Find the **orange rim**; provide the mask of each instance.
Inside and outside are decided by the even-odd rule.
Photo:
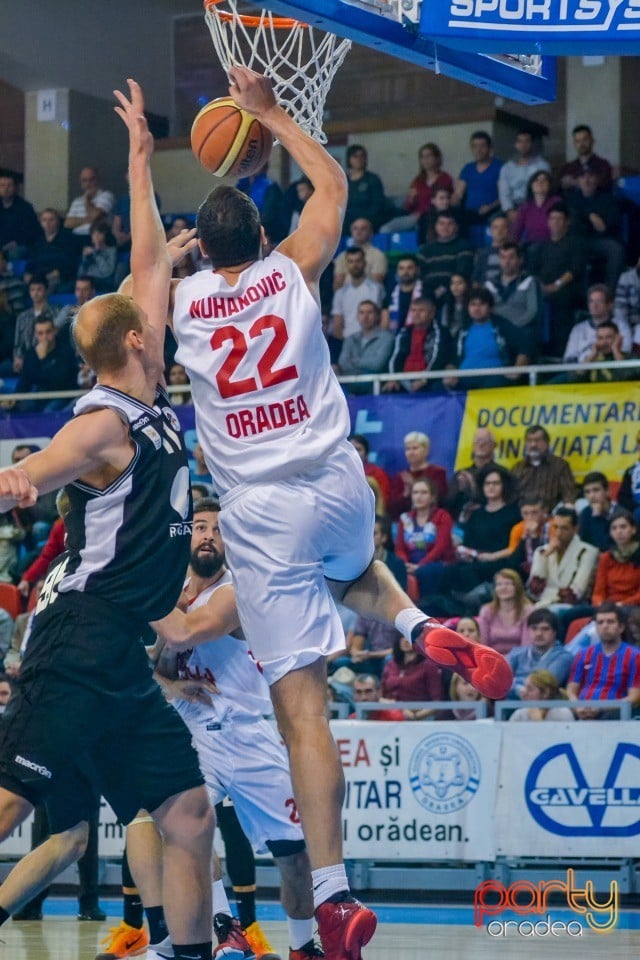
[[[217,15],[222,21],[231,22],[238,20],[246,26],[253,28],[258,28],[263,21],[262,17],[237,14],[233,14],[222,10],[218,10]],[[271,24],[276,29],[291,29],[296,26],[300,26],[305,28],[309,25],[291,18],[287,18],[271,16]],[[216,7],[225,2],[225,0],[204,0],[204,6],[207,11],[210,8]]]

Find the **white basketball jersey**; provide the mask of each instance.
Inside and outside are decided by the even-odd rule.
[[[187,724],[204,720],[225,721],[259,719],[273,712],[268,686],[255,660],[251,657],[247,643],[232,636],[228,635],[219,639],[197,645],[185,656],[178,657],[180,679],[204,679],[215,682],[221,694],[211,694],[213,705],[191,703],[183,700],[173,702]],[[232,583],[231,573],[227,571],[215,584],[201,592],[192,603],[189,609],[195,609],[206,604],[216,590]]]
[[[179,345],[176,358],[188,371],[196,413],[197,434],[220,495],[242,482],[281,479],[318,463],[347,437],[350,427],[346,400],[331,367],[328,347],[322,332],[320,310],[295,262],[275,250],[266,260],[257,261],[241,273],[234,287],[214,271],[202,271],[183,280],[177,288],[173,325]]]

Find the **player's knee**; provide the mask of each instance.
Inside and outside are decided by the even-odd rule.
[[[0,843],[8,838],[15,829],[32,811],[33,807],[26,799],[3,788],[0,788]]]
[[[193,844],[211,844],[215,825],[215,815],[204,787],[198,787],[186,791],[169,801],[154,814],[165,840],[171,842],[180,842],[186,835]]]

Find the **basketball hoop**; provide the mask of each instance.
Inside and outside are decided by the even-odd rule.
[[[351,41],[316,29],[293,19],[273,16],[269,11],[263,10],[256,15],[238,13],[239,0],[204,0],[205,20],[209,29],[218,58],[227,74],[230,66],[243,65],[264,74],[273,80],[276,98],[305,131],[322,144],[327,140],[322,128],[324,104],[334,76],[351,47]]]

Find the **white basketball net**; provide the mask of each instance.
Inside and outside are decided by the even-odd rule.
[[[325,101],[333,79],[351,46],[351,41],[291,20],[286,27],[274,25],[283,22],[283,18],[276,18],[269,11],[263,10],[250,17],[240,13],[238,0],[226,0],[216,3],[209,1],[205,6],[205,17],[217,55],[225,71],[234,65],[243,65],[272,79],[277,100],[293,117],[304,130],[322,144],[327,140],[322,128]]]

